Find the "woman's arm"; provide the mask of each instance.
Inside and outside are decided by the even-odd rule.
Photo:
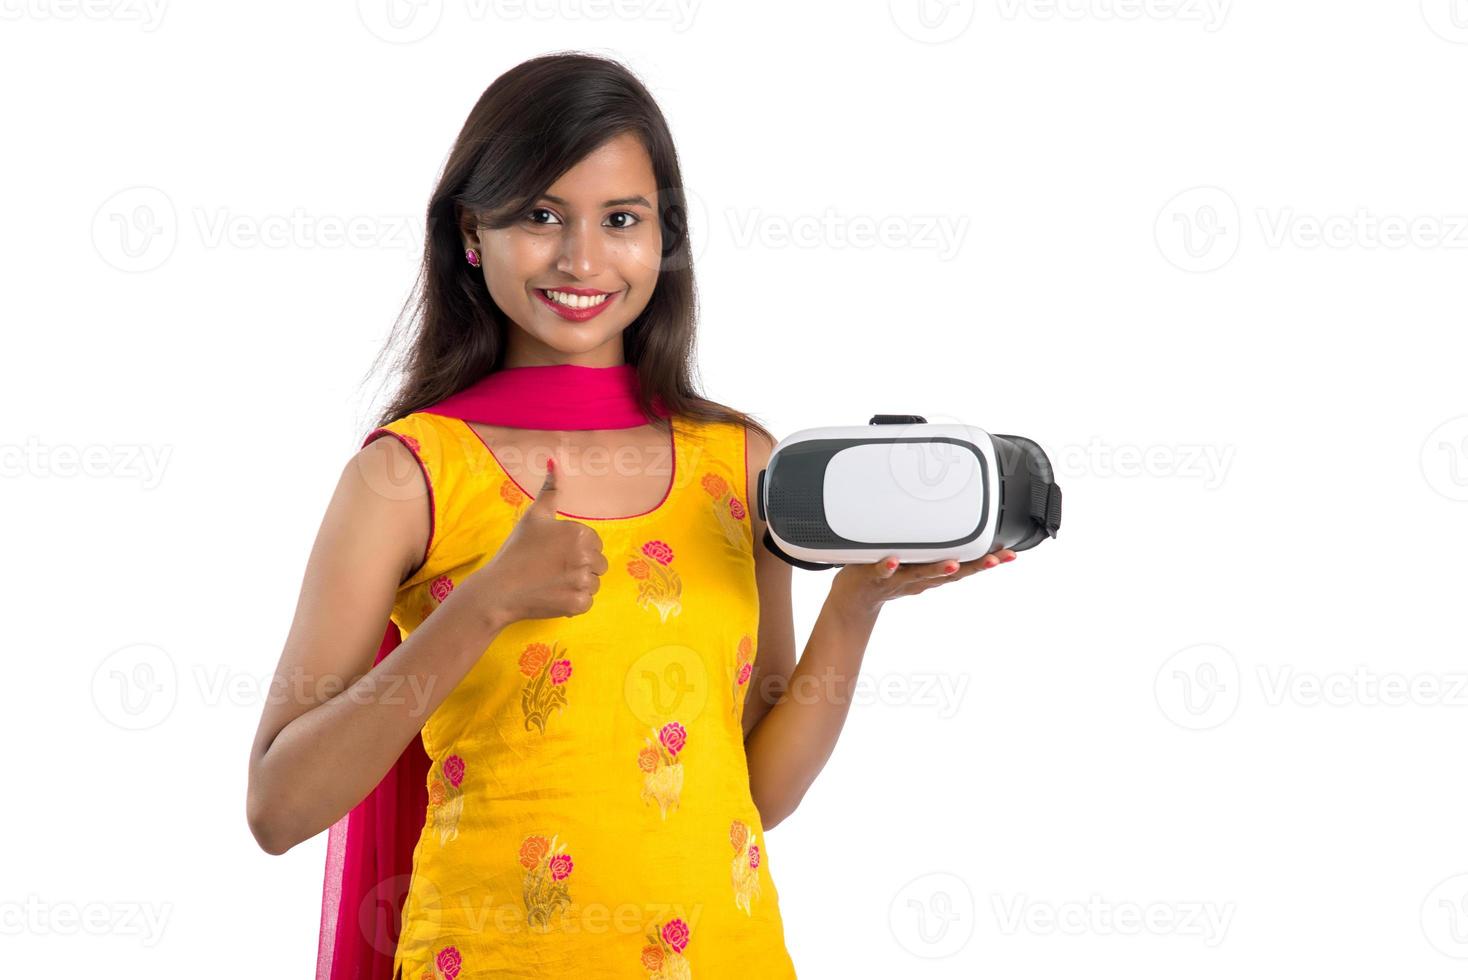
[[[748,507],[753,525],[760,610],[759,636],[754,670],[744,712],[745,742],[752,796],[767,832],[794,811],[830,756],[845,722],[869,638],[883,603],[896,596],[916,594],[1014,558],[1009,548],[963,563],[944,561],[898,567],[894,559],[872,564],[848,565],[838,570],[797,665],[791,603],[792,566],[770,553],[762,543],[765,525],[753,500]],[[747,430],[747,462],[750,493],[754,490],[759,471],[767,465],[774,444],[754,430]]]
[[[429,618],[379,664],[372,665],[399,585],[422,559],[430,531],[426,484],[409,451],[394,438],[380,438],[359,451],[344,468],[309,558],[295,614],[250,753],[246,819],[259,845],[270,854],[280,854],[327,828],[363,799],[390,769],[430,715],[464,677],[504,624],[493,617],[494,604],[470,593],[486,587],[482,576],[471,576]]]

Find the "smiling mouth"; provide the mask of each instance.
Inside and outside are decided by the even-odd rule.
[[[603,305],[614,293],[581,294],[549,289],[537,289],[537,292],[554,304],[572,310],[585,310],[594,309]]]

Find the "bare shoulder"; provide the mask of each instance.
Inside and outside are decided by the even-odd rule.
[[[378,435],[357,451],[346,463],[332,505],[331,524],[367,540],[376,540],[378,548],[389,554],[400,569],[398,581],[403,582],[425,560],[434,525],[431,488],[419,459],[402,440]]]

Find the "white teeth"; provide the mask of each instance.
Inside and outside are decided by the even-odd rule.
[[[601,294],[594,296],[579,295],[550,290],[543,291],[554,301],[563,305],[574,308],[586,308],[599,305],[604,302],[611,294]]]

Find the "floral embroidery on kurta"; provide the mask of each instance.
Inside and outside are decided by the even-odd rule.
[[[572,858],[555,836],[548,840],[540,835],[526,836],[520,847],[519,860],[524,871],[523,882],[523,896],[530,925],[548,931],[551,917],[558,911],[570,906],[569,890],[566,881],[573,869]]]
[[[683,764],[677,759],[686,742],[687,732],[683,725],[673,720],[653,731],[652,737],[645,738],[645,746],[638,754],[638,767],[644,773],[642,797],[645,803],[656,801],[660,808],[662,818],[666,819],[668,811],[677,807],[683,783]]]
[[[740,639],[737,649],[733,691],[733,712],[738,715],[744,703],[746,688],[752,674],[753,648],[753,639],[746,633]]]
[[[539,642],[528,644],[519,659],[520,671],[527,679],[523,688],[521,702],[527,732],[534,724],[544,735],[547,718],[557,708],[563,708],[567,705],[566,684],[572,672],[571,663],[557,645],[553,647]]]
[[[456,946],[450,946],[439,950],[435,958],[434,964],[421,975],[421,980],[455,980],[459,975],[462,964],[462,957]]]
[[[726,537],[734,547],[743,548],[748,540],[743,521],[747,513],[744,503],[733,493],[728,480],[716,473],[707,473],[702,477],[701,485],[712,499],[712,504],[715,515]]]
[[[448,596],[454,590],[454,581],[446,574],[435,577],[428,585],[428,596],[431,601],[425,602],[420,609],[421,619],[426,619]]]
[[[649,540],[642,545],[639,553],[632,554],[626,565],[627,570],[638,582],[637,603],[644,608],[652,607],[657,609],[662,622],[666,622],[670,615],[677,615],[681,610],[682,583],[678,573],[671,566],[674,556],[672,548],[662,540]]]
[[[648,971],[650,980],[692,980],[691,968],[683,953],[690,941],[690,928],[682,918],[674,918],[663,924],[654,923],[649,926],[647,934],[648,944],[644,946],[641,955],[642,966]]]
[[[751,915],[751,903],[760,893],[758,870],[760,859],[760,850],[748,825],[739,820],[733,820],[730,832],[730,840],[735,852],[732,865],[733,888],[735,904]]]
[[[518,518],[520,509],[526,504],[529,498],[513,480],[506,478],[500,482],[499,490],[500,498],[516,511],[516,517]]]
[[[462,784],[465,774],[465,762],[459,755],[450,755],[436,767],[437,772],[432,773],[429,789],[429,815],[433,825],[439,836],[441,846],[458,837],[458,824],[463,810],[463,795]]]

